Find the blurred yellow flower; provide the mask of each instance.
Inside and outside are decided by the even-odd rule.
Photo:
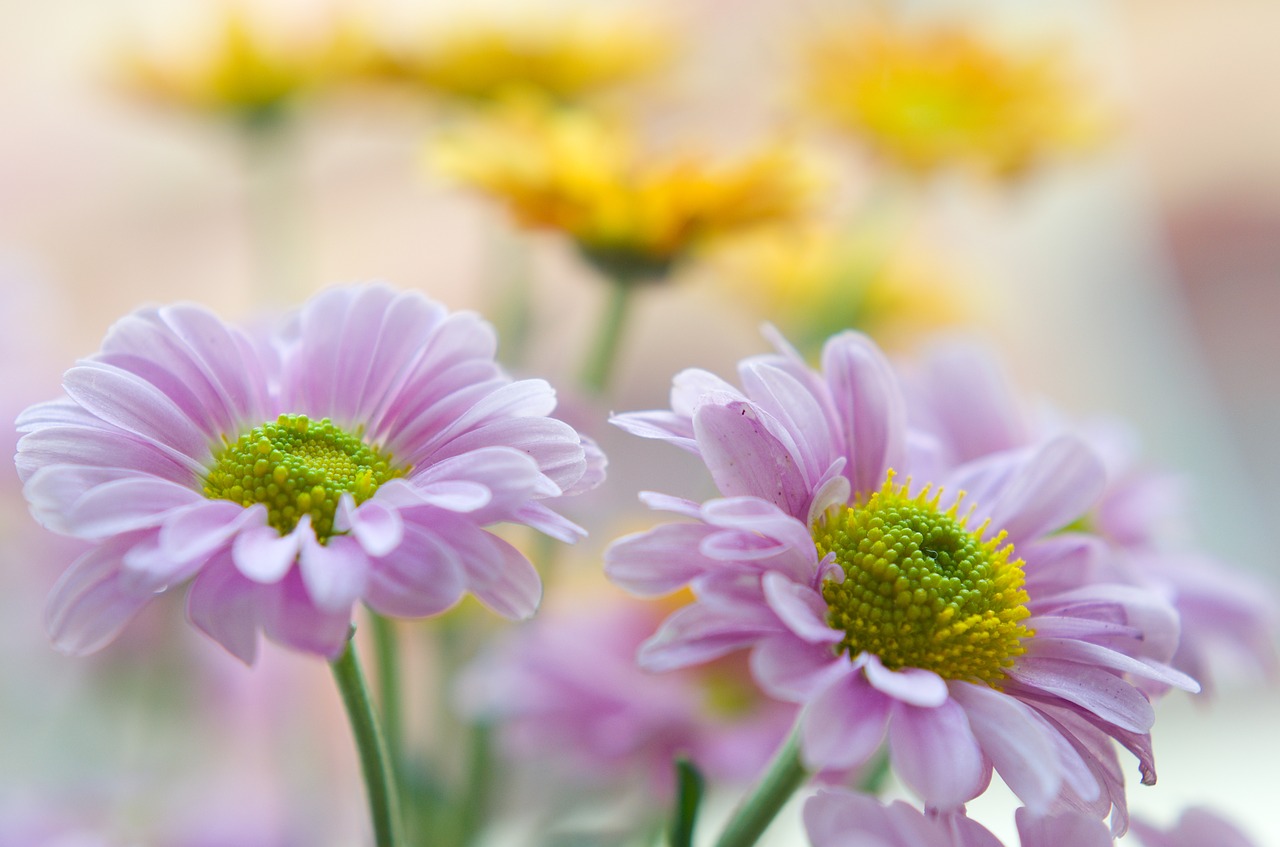
[[[386,49],[379,66],[384,76],[410,82],[434,94],[462,99],[491,100],[513,95],[534,95],[558,102],[571,102],[603,88],[644,76],[671,54],[670,33],[651,18],[637,15],[609,18],[580,16],[556,20],[545,15],[540,17],[523,16],[506,20],[476,20],[454,23],[434,34],[423,35],[415,44]]]
[[[781,329],[798,347],[808,352],[818,349],[828,336],[849,328],[866,332],[886,347],[903,347],[924,333],[963,321],[972,307],[959,297],[944,271],[928,262],[923,251],[908,248],[905,242],[871,228],[851,233],[813,224],[802,229],[774,229],[740,241],[716,253],[716,267],[731,296],[748,304]]]
[[[813,108],[831,122],[863,139],[882,156],[915,173],[960,165],[998,176],[1015,176],[1048,155],[1082,150],[1101,137],[1104,123],[1097,110],[1075,87],[1061,53],[1049,49],[1017,56],[956,25],[921,29],[883,21],[819,35],[808,47],[805,93]]]
[[[594,115],[580,111],[507,107],[482,120],[472,121],[444,134],[432,148],[434,163],[448,175],[503,202],[523,227],[555,229],[571,237],[584,255],[607,272],[632,277],[664,277],[672,265],[707,243],[763,225],[789,221],[806,209],[818,180],[815,168],[792,147],[776,144],[736,158],[717,160],[695,153],[644,153],[636,149],[632,135]]]
[[[136,50],[124,58],[125,85],[142,95],[163,103],[201,111],[229,113],[251,120],[271,119],[289,101],[339,79],[360,64],[365,50],[353,27],[329,23],[319,31],[286,31],[267,27],[249,15],[246,7],[229,3],[220,7],[216,27],[202,44],[166,45],[165,50]]]

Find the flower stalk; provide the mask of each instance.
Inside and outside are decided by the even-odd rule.
[[[798,722],[770,763],[764,775],[751,792],[737,808],[716,842],[716,847],[750,847],[754,845],[790,797],[810,775],[800,759],[800,733]]]
[[[605,313],[599,323],[594,343],[582,373],[581,381],[584,388],[597,395],[607,393],[615,369],[622,333],[624,329],[636,281],[630,277],[614,275],[610,280],[608,300]]]
[[[371,703],[366,683],[350,638],[342,655],[330,665],[342,697],[355,740],[368,797],[376,847],[402,847],[396,783],[391,761]]]

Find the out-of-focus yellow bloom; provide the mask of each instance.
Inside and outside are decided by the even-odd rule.
[[[843,232],[818,225],[799,229],[776,229],[739,241],[715,254],[720,275],[734,297],[756,308],[762,316],[777,324],[802,350],[815,351],[828,336],[849,328],[869,333],[886,347],[904,346],[924,333],[965,320],[970,308],[958,297],[945,273],[928,262],[921,251],[907,249],[903,243],[877,231]]]
[[[558,230],[571,237],[585,256],[607,272],[636,277],[663,277],[672,265],[706,243],[760,226],[790,221],[807,207],[818,180],[816,169],[792,147],[777,144],[738,158],[718,160],[694,153],[645,154],[635,148],[632,134],[587,112],[507,107],[483,120],[472,121],[443,136],[432,148],[434,162],[447,174],[502,201],[523,227]]]
[[[269,119],[290,101],[347,75],[351,70],[363,62],[366,49],[353,27],[331,24],[316,32],[284,32],[269,30],[251,17],[243,6],[229,5],[222,8],[216,29],[204,43],[159,51],[137,52],[124,58],[125,83],[132,89],[159,102],[202,111],[228,113],[252,120]]]
[[[492,100],[514,95],[533,95],[559,102],[572,102],[603,88],[635,79],[650,71],[671,54],[670,33],[651,18],[635,15],[609,18],[579,16],[566,19],[522,16],[512,20],[476,20],[452,24],[438,33],[425,35],[415,44],[387,51],[380,64],[383,75],[413,83],[436,95],[473,100]]]
[[[1076,89],[1061,52],[1046,49],[1018,56],[980,39],[976,34],[957,25],[924,29],[883,22],[818,36],[809,46],[805,90],[814,109],[833,123],[862,138],[881,155],[916,173],[960,165],[998,176],[1015,176],[1044,157],[1086,148],[1103,134],[1103,122],[1097,109]]]

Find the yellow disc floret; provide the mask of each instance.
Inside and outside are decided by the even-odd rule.
[[[394,466],[390,457],[326,419],[314,423],[306,415],[282,415],[276,420],[251,429],[216,453],[214,462],[204,481],[204,494],[211,499],[229,499],[246,507],[260,502],[268,508],[268,523],[283,535],[293,530],[303,515],[309,514],[317,537],[322,543],[334,534],[334,515],[342,493],[350,493],[357,504],[366,500],[386,481],[404,475],[409,469]]]
[[[943,511],[939,505],[941,492],[926,488],[913,498],[905,486],[894,486],[892,470],[883,487],[861,503],[831,510],[814,525],[814,541],[820,556],[832,553],[845,576],[841,583],[829,578],[821,590],[829,608],[828,623],[845,634],[838,647],[853,657],[864,651],[877,655],[888,669],[919,668],[933,671],[944,678],[997,684],[1016,657],[1026,651],[1021,640],[1034,634],[1020,622],[1029,617],[1021,559],[1012,559],[1013,546],[1005,543],[1003,531],[984,541],[987,524],[970,531],[956,504]]]

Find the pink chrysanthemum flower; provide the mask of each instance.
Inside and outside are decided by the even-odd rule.
[[[647,792],[669,795],[674,788],[674,759],[687,756],[712,782],[747,783],[761,771],[794,722],[795,706],[762,696],[745,664],[734,657],[658,677],[635,666],[635,651],[674,604],[639,600],[625,596],[591,596],[586,604],[580,594],[559,606],[544,610],[536,620],[492,645],[464,675],[461,700],[466,711],[501,727],[505,750],[515,761],[534,762],[545,780],[549,763],[559,765],[566,782],[580,787],[637,780]]]
[[[1275,644],[1280,631],[1280,604],[1270,586],[1197,547],[1186,528],[1193,525],[1190,496],[1184,481],[1173,473],[1141,466],[1137,438],[1122,425],[1112,422],[1095,422],[1080,428],[1081,435],[1103,460],[1107,484],[1090,510],[1077,522],[1108,542],[1108,554],[1094,559],[1095,575],[1138,585],[1165,594],[1178,612],[1180,623],[1169,664],[1199,680],[1210,692],[1216,667],[1224,658],[1274,674],[1279,666]],[[1062,425],[1057,420],[1038,420],[1020,402],[1005,375],[988,352],[972,344],[953,342],[937,346],[906,378],[909,417],[927,436],[937,466],[952,467],[1003,451],[1028,448]],[[1144,655],[1164,657],[1170,647],[1166,639],[1148,638]]]
[[[923,813],[901,801],[885,806],[868,796],[846,791],[823,790],[805,802],[804,823],[812,847],[1002,847],[1002,842],[985,828],[958,811]],[[1080,812],[1068,811],[1045,817],[1032,816],[1025,808],[1017,811],[1017,823],[1021,847],[1113,847],[1113,838],[1104,824]]]
[[[800,720],[802,757],[811,769],[852,767],[869,759],[887,736],[893,770],[934,809],[953,810],[985,789],[993,767],[1028,806],[1042,813],[1056,800],[1089,808],[1100,817],[1114,806],[1116,828],[1126,826],[1123,781],[1110,740],[1116,739],[1138,755],[1145,781],[1154,781],[1149,732],[1155,716],[1147,696],[1128,681],[1131,676],[1194,689],[1193,680],[1135,653],[1148,628],[1177,628],[1173,612],[1157,598],[1129,586],[1080,584],[1071,574],[1092,554],[1096,539],[1058,532],[1090,508],[1104,485],[1102,465],[1081,442],[1063,437],[1033,450],[995,454],[937,477],[923,475],[934,465],[905,426],[905,400],[887,361],[866,337],[847,332],[828,341],[817,373],[778,338],[781,354],[749,358],[740,365],[741,390],[703,370],[676,376],[671,411],[624,414],[613,420],[632,434],[666,440],[700,455],[723,497],[700,504],[666,495],[643,494],[649,505],[689,519],[618,540],[605,555],[611,579],[638,594],[660,594],[689,584],[698,601],[670,617],[639,654],[646,668],[666,671],[750,647],[754,676],[771,694],[805,704]]]
[[[539,576],[523,554],[483,528],[500,521],[522,523],[569,542],[581,531],[541,502],[577,490],[587,468],[583,439],[569,426],[547,416],[555,406],[554,391],[541,380],[512,381],[494,362],[496,339],[490,326],[474,314],[450,312],[420,295],[370,286],[333,289],[314,297],[270,337],[257,338],[192,305],[137,311],[112,327],[99,353],[66,372],[67,398],[34,406],[21,415],[17,465],[33,513],[47,528],[94,543],[54,587],[46,618],[57,647],[85,653],[105,645],[156,594],[189,582],[187,609],[190,620],[244,662],[255,659],[258,632],[295,649],[337,658],[344,647],[357,600],[386,615],[413,617],[441,613],[469,591],[494,610],[513,619],[532,614],[541,596]]]

